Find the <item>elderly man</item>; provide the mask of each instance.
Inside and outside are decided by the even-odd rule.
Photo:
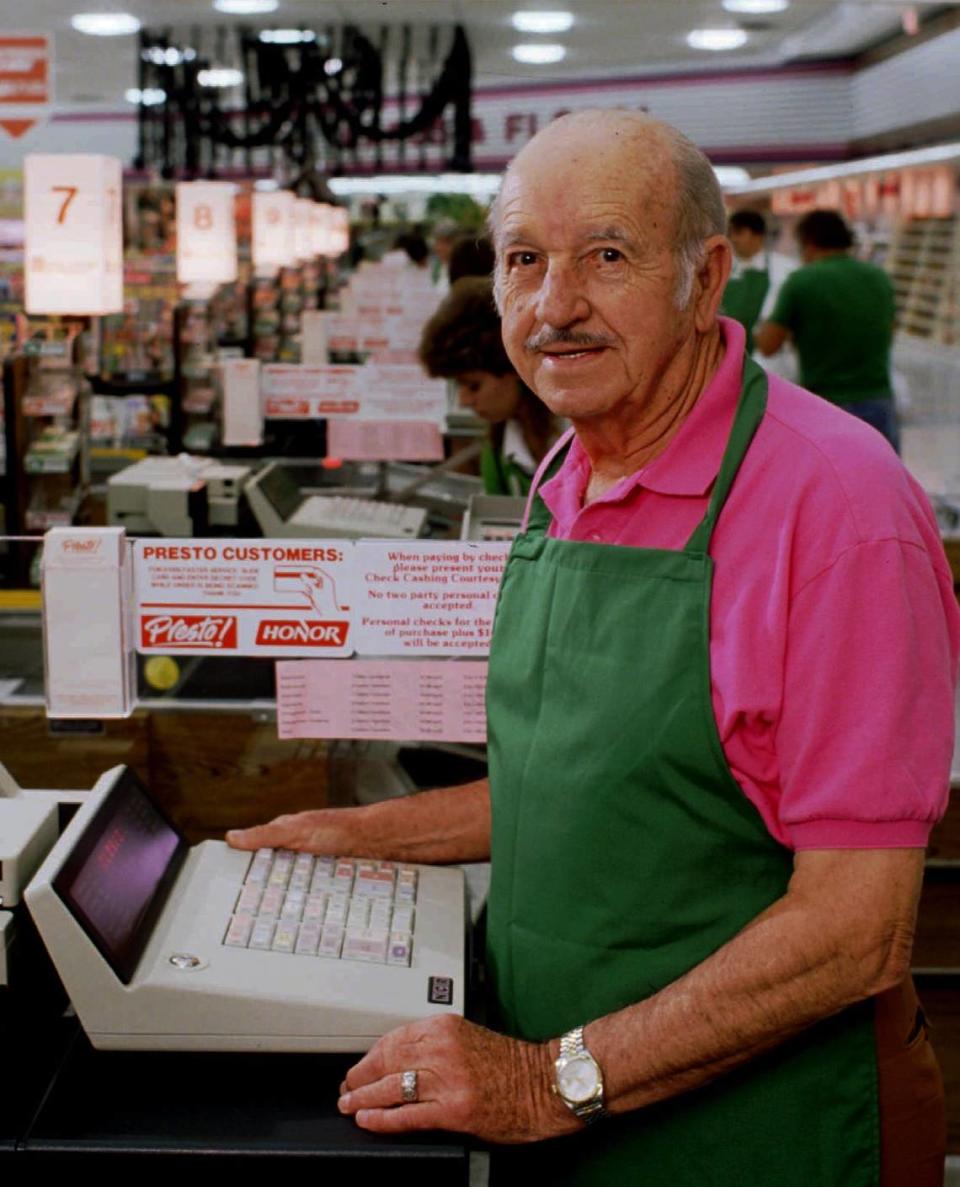
[[[934,521],[922,494],[882,439],[854,419],[764,372],[744,355],[741,327],[715,316],[731,262],[721,199],[708,162],[680,133],[636,113],[594,112],[559,118],[526,146],[508,169],[493,217],[506,349],[524,382],[573,427],[544,462],[501,586],[488,685],[490,780],[363,808],[302,814],[230,837],[231,842],[441,862],[493,858],[487,941],[496,1030],[447,1016],[389,1033],[347,1074],[339,1107],[371,1131],[451,1128],[507,1145],[508,1183],[529,1172],[545,1183],[853,1186],[936,1183],[944,1114],[938,1078],[907,977],[926,835],[944,805],[952,739],[958,616]]]

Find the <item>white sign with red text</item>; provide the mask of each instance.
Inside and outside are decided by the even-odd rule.
[[[378,363],[361,366],[329,365],[268,364],[262,368],[261,383],[264,417],[289,419],[346,418],[361,420],[428,421],[441,426],[444,422],[448,405],[445,380],[428,378],[419,365]]]
[[[328,350],[339,352],[381,352],[385,350],[416,350],[421,338],[424,324],[430,317],[432,310],[407,312],[401,307],[388,306],[351,314],[341,313],[325,313]]]
[[[118,158],[89,154],[33,154],[26,156],[24,172],[25,240],[24,266],[26,311],[31,314],[109,314],[123,310],[122,226],[121,207],[122,164]]]
[[[137,602],[137,649],[142,653],[169,653],[293,657],[343,657],[353,653],[351,594],[353,546],[341,540],[138,540],[134,541],[135,575]]]
[[[219,284],[232,282],[237,279],[238,267],[235,210],[235,188],[231,182],[182,182],[176,185],[176,280],[182,284]]]
[[[252,225],[251,234],[251,250],[255,276],[274,276],[281,268],[294,266],[297,261],[295,248],[294,210],[295,196],[291,191],[278,190],[273,192],[253,192],[251,206]]]
[[[18,139],[28,132],[39,122],[48,118],[53,95],[52,64],[53,52],[52,37],[46,33],[5,33],[0,38],[0,126],[11,138]]]
[[[360,541],[356,547],[353,601],[357,651],[363,655],[485,655],[488,651],[497,594],[510,543],[456,542],[437,541],[395,544],[376,541]]]

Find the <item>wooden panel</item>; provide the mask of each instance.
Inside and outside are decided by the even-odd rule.
[[[960,860],[960,792],[954,791],[943,820],[935,827],[931,835],[927,854],[928,858]]]
[[[167,811],[192,842],[212,837],[221,837],[227,828],[248,826],[284,813],[325,806],[327,779],[325,742],[278,739],[275,722],[259,722],[245,714],[165,712],[152,714],[150,726],[150,784]]]
[[[952,978],[918,978],[917,986],[920,999],[930,1024],[932,1041],[943,1073],[947,1102],[948,1132],[948,1153],[960,1155],[960,977]]]
[[[128,720],[102,722],[102,734],[51,736],[42,708],[0,709],[0,759],[22,787],[89,789],[104,770],[121,763],[131,766],[191,842],[221,836],[227,828],[259,823],[278,814],[325,806],[327,781],[326,746],[323,742],[282,741],[277,738],[275,722],[256,721],[247,713],[137,712]]]
[[[99,775],[109,768],[121,763],[131,766],[144,781],[149,777],[148,752],[149,736],[147,712],[138,711],[129,719],[101,722],[103,732],[95,735],[75,734],[53,735],[42,708],[2,708],[0,712],[0,759],[22,787],[84,789],[91,787]]]
[[[928,869],[921,899],[914,950],[913,963],[916,968],[931,968],[955,970],[960,974],[960,870],[942,870]]]

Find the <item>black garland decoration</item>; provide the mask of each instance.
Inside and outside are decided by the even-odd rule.
[[[216,177],[225,160],[242,151],[249,166],[256,151],[267,149],[293,173],[304,175],[315,170],[335,174],[349,169],[350,159],[365,142],[376,147],[376,164],[382,165],[384,144],[397,141],[401,159],[403,142],[436,129],[449,106],[453,108],[452,128],[444,134],[447,157],[444,167],[453,172],[471,172],[472,56],[464,28],[456,25],[448,53],[436,81],[409,118],[405,115],[411,29],[401,28],[404,51],[398,65],[400,117],[391,127],[384,126],[384,69],[389,30],[382,29],[379,48],[356,26],[347,26],[295,45],[266,43],[250,28],[219,32],[216,54],[220,64],[230,57],[225,38],[234,37],[235,60],[245,74],[243,111],[224,109],[219,89],[201,85],[199,76],[212,65],[208,54],[187,46],[171,33],[141,31],[138,71],[141,96],[161,90],[165,97],[160,104],[140,103],[137,168],[155,171],[165,178]],[[343,64],[332,74],[326,69],[334,55]],[[203,36],[195,30],[188,41],[200,45]],[[438,30],[432,29],[430,43],[435,49]]]

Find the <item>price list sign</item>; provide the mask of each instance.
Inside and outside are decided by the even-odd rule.
[[[455,663],[440,661],[338,661],[311,660],[277,662],[278,737],[282,738],[331,738],[479,742],[486,741],[485,691],[488,665],[485,661],[473,660]]]
[[[123,310],[121,191],[122,169],[120,159],[94,154],[33,154],[26,156],[24,170],[25,235],[25,306],[27,314],[60,314],[101,315]]]

